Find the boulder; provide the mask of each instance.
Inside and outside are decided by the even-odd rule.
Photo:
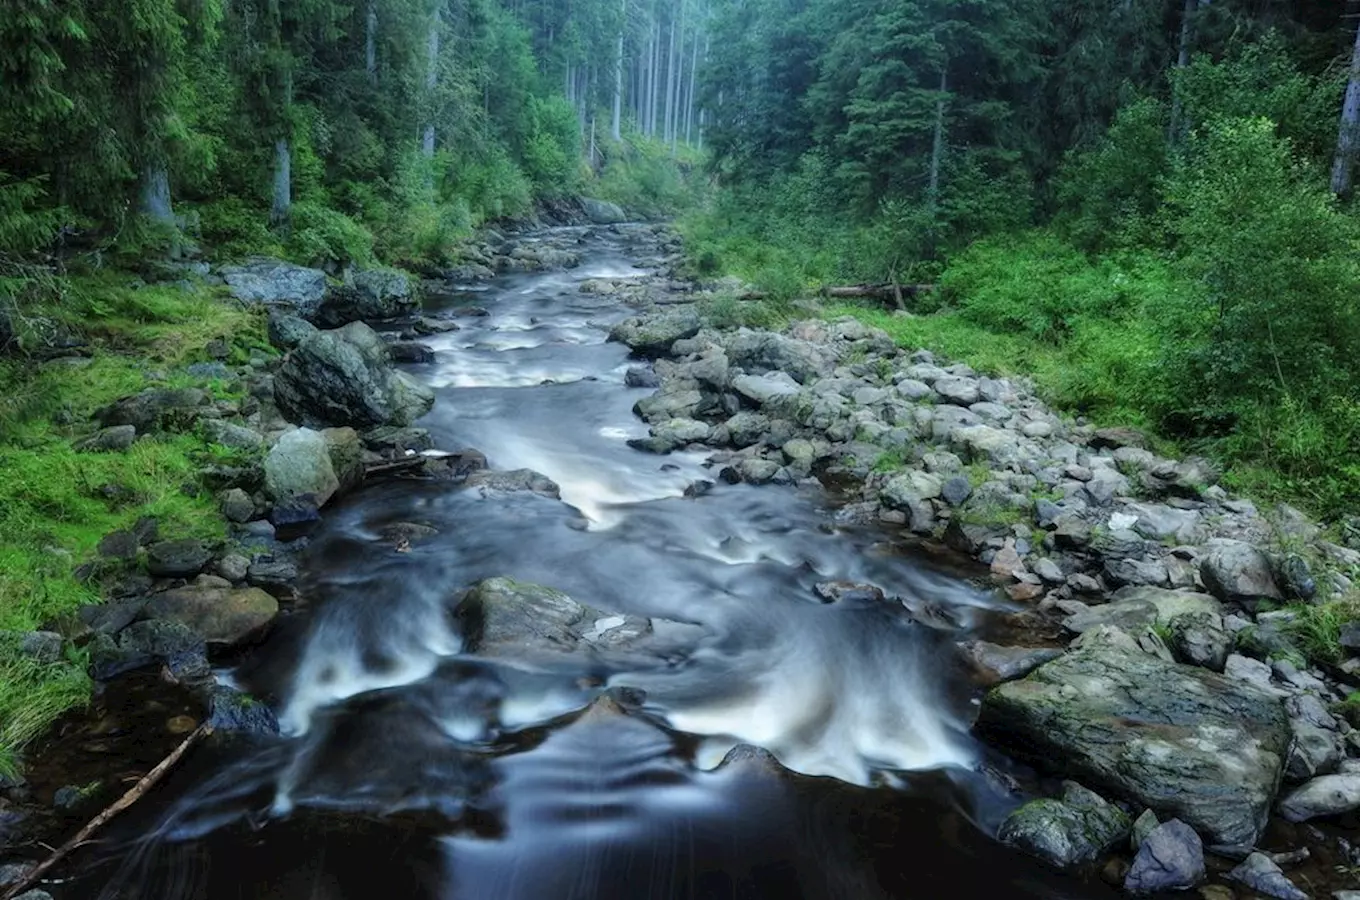
[[[1343,814],[1360,809],[1360,774],[1335,774],[1320,776],[1309,781],[1292,791],[1280,800],[1278,807],[1280,814],[1290,822],[1301,822],[1316,818]]]
[[[1167,625],[1173,619],[1186,613],[1203,612],[1217,615],[1222,611],[1217,601],[1207,594],[1167,590],[1153,587],[1140,586],[1121,588],[1112,595],[1109,602],[1077,613],[1064,620],[1064,627],[1079,634],[1100,625],[1113,625],[1134,634],[1157,625]]]
[[[190,578],[202,572],[212,557],[212,553],[202,541],[191,539],[154,542],[147,549],[147,570],[152,576],[170,578]]]
[[[662,357],[667,355],[675,341],[691,337],[698,333],[702,323],[696,311],[687,307],[661,311],[638,317],[630,317],[615,325],[609,333],[609,340],[625,344],[637,355],[650,358]]]
[[[274,395],[280,411],[292,421],[314,426],[351,426],[362,429],[383,425],[407,426],[432,408],[435,396],[428,388],[393,368],[385,344],[370,327],[356,322],[334,330],[319,331],[305,338],[285,359],[274,378]]]
[[[621,207],[611,202],[590,198],[582,197],[580,202],[584,213],[591,223],[598,225],[608,225],[626,222],[626,215]]]
[[[299,317],[279,311],[271,311],[268,321],[268,338],[271,344],[277,348],[286,351],[292,349],[318,330],[313,324]]]
[[[164,663],[177,678],[206,678],[211,672],[203,637],[182,623],[166,620],[147,620],[133,623],[119,631],[116,643],[108,634],[99,634],[90,645],[92,673],[96,679],[106,680],[124,672],[153,663]]]
[[[560,487],[546,476],[529,469],[522,469],[506,471],[484,469],[470,473],[465,480],[466,487],[479,489],[484,496],[489,492],[506,493],[529,492],[543,495],[556,499],[560,498]]]
[[[948,375],[935,380],[933,387],[934,391],[944,402],[965,407],[978,403],[980,395],[978,381],[974,379]]]
[[[1058,648],[1007,647],[975,639],[960,645],[961,652],[977,673],[983,683],[991,685],[1023,677],[1042,664],[1061,656],[1063,651]]]
[[[1013,811],[1003,822],[998,832],[998,840],[1019,848],[1057,868],[1070,868],[1095,861],[1129,836],[1131,825],[1129,817],[1118,808],[1090,790],[1072,782],[1066,782],[1062,800],[1048,799],[1034,800]]]
[[[1200,564],[1201,578],[1210,592],[1224,601],[1253,604],[1260,600],[1281,601],[1282,595],[1275,581],[1270,562],[1264,553],[1249,543],[1234,540],[1217,539],[1210,541]]]
[[[266,457],[264,465],[266,491],[273,500],[310,495],[318,506],[323,506],[339,490],[340,482],[333,466],[327,441],[323,433],[307,428],[300,428],[282,435]]]
[[[76,450],[86,452],[110,452],[127,450],[135,442],[137,435],[137,428],[133,425],[127,424],[103,428],[90,437],[74,445]]]
[[[343,493],[352,490],[362,482],[365,474],[364,461],[364,445],[359,435],[353,428],[346,427],[324,429],[321,433],[324,440],[332,468],[339,484],[339,492]]]
[[[711,430],[709,426],[702,422],[685,418],[673,418],[651,427],[651,437],[643,439],[629,439],[628,446],[656,453],[665,453],[708,439]]]
[[[353,322],[390,319],[410,314],[420,303],[412,291],[409,277],[400,271],[385,269],[371,269],[357,272],[349,282],[328,292],[316,312],[315,321],[323,327],[332,328]]]
[[[800,384],[807,384],[830,373],[834,365],[834,360],[825,347],[783,335],[765,331],[752,331],[744,328],[726,338],[725,345],[729,362],[751,374],[761,374],[769,372],[783,372]]]
[[[436,359],[435,351],[427,345],[411,341],[395,341],[388,344],[388,349],[391,360],[396,363],[415,364],[424,364],[433,363]]]
[[[180,623],[209,643],[233,646],[259,632],[271,623],[278,614],[279,606],[274,597],[256,588],[234,588],[195,584],[165,592],[152,597],[143,611],[153,618]]]
[[[223,267],[221,274],[233,296],[244,303],[292,306],[304,319],[314,316],[326,293],[327,281],[324,271],[303,267],[276,259],[256,258],[242,265]]]
[[[247,522],[255,517],[256,509],[254,501],[247,492],[239,488],[231,488],[219,494],[219,508],[226,519],[230,522],[240,524]]]
[[[1083,647],[1039,667],[1025,679],[997,686],[984,697],[977,728],[986,739],[1034,762],[1170,817],[1180,818],[1220,845],[1248,848],[1261,836],[1291,741],[1288,719],[1279,700],[1253,687],[1203,669],[1166,662],[1155,657],[1104,643]]]
[[[466,651],[484,656],[547,660],[562,656],[601,657],[620,660],[642,654],[658,661],[687,648],[705,632],[698,626],[606,612],[577,602],[562,591],[501,577],[480,581],[466,592],[455,608],[455,616],[464,639]]]
[[[163,430],[181,432],[192,428],[212,400],[206,391],[197,388],[151,388],[134,395],[122,398],[94,413],[97,422],[106,427],[131,425],[139,435]]]
[[[732,380],[732,388],[740,395],[758,406],[776,405],[781,401],[787,401],[800,393],[799,384],[784,372],[775,372],[761,375],[746,374],[738,376]]]
[[[246,427],[216,419],[207,419],[202,422],[203,435],[209,442],[233,449],[251,451],[259,449],[264,445],[264,437],[259,433]]]
[[[1136,895],[1142,895],[1191,889],[1205,880],[1206,872],[1202,840],[1194,829],[1176,818],[1153,828],[1140,843],[1134,861],[1124,881],[1125,892]]]
[[[1228,874],[1228,878],[1240,882],[1258,894],[1280,900],[1310,900],[1309,895],[1296,887],[1283,873],[1280,867],[1270,856],[1260,852],[1253,852]]]
[[[279,735],[279,725],[274,713],[269,706],[238,690],[222,685],[214,685],[210,696],[208,725],[213,729],[214,736],[228,735],[237,736],[266,737]]]
[[[1167,622],[1170,648],[1179,661],[1222,672],[1232,648],[1232,636],[1227,633],[1221,614],[1208,610],[1182,612],[1170,617]]]

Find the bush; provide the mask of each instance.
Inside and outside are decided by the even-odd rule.
[[[316,202],[302,201],[292,206],[292,228],[285,247],[289,255],[308,265],[345,265],[349,264],[368,265],[374,261],[374,238],[367,228],[342,213]]]

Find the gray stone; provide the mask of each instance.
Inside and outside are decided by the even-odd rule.
[[[906,400],[916,402],[934,395],[933,389],[926,383],[915,379],[907,378],[896,383],[894,387],[897,393]]]
[[[179,432],[190,429],[210,404],[211,396],[199,388],[150,388],[137,394],[122,398],[95,412],[95,419],[104,427],[133,426],[137,434],[145,434],[163,430]]]
[[[1261,895],[1282,900],[1310,900],[1309,895],[1297,888],[1283,873],[1279,866],[1267,854],[1254,852],[1228,874],[1228,878],[1239,882]]]
[[[404,272],[388,269],[370,269],[356,272],[349,282],[327,292],[314,317],[319,325],[332,328],[359,321],[389,319],[408,314],[418,306],[418,300],[413,293],[409,278]]]
[[[469,474],[464,483],[468,489],[476,488],[485,496],[490,493],[507,493],[528,492],[538,494],[560,500],[560,487],[545,475],[526,468],[506,471],[485,469]]]
[[[320,432],[307,428],[300,428],[282,435],[264,461],[265,487],[268,494],[273,500],[310,495],[318,506],[323,506],[339,489],[340,483],[333,466],[325,437]]]
[[[731,417],[725,423],[727,429],[729,442],[735,447],[744,448],[760,443],[770,426],[770,419],[765,415],[748,411],[742,411]]]
[[[24,655],[41,664],[50,664],[61,660],[63,640],[61,634],[48,631],[32,631],[24,633],[20,636],[20,652]]]
[[[212,558],[212,554],[202,541],[190,539],[155,542],[147,548],[147,570],[153,576],[171,578],[190,578],[199,574]]]
[[[223,735],[240,736],[274,736],[279,734],[279,724],[271,708],[266,704],[257,700],[242,692],[223,685],[215,685],[210,694],[208,724],[217,738]]]
[[[271,344],[277,348],[286,351],[292,349],[318,330],[313,324],[299,317],[276,311],[271,311],[268,321],[268,337]]]
[[[387,347],[391,360],[396,363],[413,364],[427,364],[435,362],[436,358],[434,349],[425,344],[412,341],[395,341],[388,343]]]
[[[156,662],[165,663],[178,678],[200,678],[211,674],[203,637],[181,623],[167,620],[136,621],[119,632],[116,643],[107,635],[100,635],[90,646],[92,673],[97,679],[105,680],[128,670]]]
[[[126,424],[102,429],[90,437],[76,444],[75,449],[85,452],[110,452],[127,450],[136,441],[137,429],[134,425]]]
[[[339,484],[339,492],[346,492],[355,488],[362,482],[365,474],[364,445],[359,435],[353,428],[344,427],[322,429],[321,434],[326,444],[326,451]]]
[[[1013,413],[1009,408],[997,403],[980,402],[969,405],[969,409],[984,420],[997,423],[1004,422],[1012,418]]]
[[[1099,625],[1112,625],[1137,634],[1156,625],[1167,625],[1175,618],[1186,613],[1203,612],[1218,614],[1220,607],[1215,599],[1206,594],[1165,590],[1152,587],[1125,587],[1114,593],[1107,604],[1096,606],[1064,620],[1064,626],[1074,632],[1081,633]]]
[[[245,580],[249,566],[249,560],[240,554],[230,553],[217,560],[214,566],[215,573],[230,582],[236,583]]]
[[[1292,783],[1299,783],[1334,771],[1342,760],[1344,755],[1339,736],[1336,732],[1295,719],[1290,719],[1294,740],[1286,766],[1286,779]]]
[[[725,348],[732,364],[754,374],[774,372],[782,372],[800,384],[807,384],[830,373],[833,367],[833,360],[825,348],[809,342],[774,333],[743,329],[725,338]]]
[[[1208,610],[1182,612],[1169,618],[1167,622],[1170,648],[1179,661],[1222,672],[1232,647],[1232,638],[1225,629],[1222,618],[1218,613]]]
[[[211,442],[231,449],[256,450],[264,445],[264,437],[252,429],[220,420],[208,419],[202,423],[203,435]]]
[[[434,395],[430,389],[393,368],[385,345],[379,336],[363,323],[356,322],[339,329],[319,331],[303,340],[285,359],[274,378],[274,396],[281,412],[292,421],[314,426],[351,426],[362,429],[382,425],[406,426],[433,407]]]
[[[1062,800],[1042,799],[1029,802],[1011,813],[1003,822],[998,832],[998,840],[1017,847],[1057,868],[1070,868],[1094,861],[1128,837],[1131,823],[1127,815],[1095,793],[1075,783],[1067,782]]]
[[[1155,813],[1151,809],[1146,809],[1134,820],[1130,842],[1131,848],[1136,852],[1150,833],[1158,827],[1159,823]]]
[[[195,584],[153,596],[145,608],[146,615],[181,624],[211,644],[235,645],[260,632],[274,620],[279,610],[278,601],[258,588],[235,588],[200,585]]]
[[[275,558],[271,556],[260,556],[251,562],[247,569],[246,580],[250,585],[277,592],[291,589],[298,576],[297,566],[285,558]]]
[[[660,380],[653,368],[646,366],[632,366],[625,372],[625,386],[632,388],[656,388],[660,386]]]
[[[1065,580],[1065,575],[1057,563],[1047,558],[1039,558],[1030,562],[1030,569],[1045,582],[1051,584],[1062,584]]]
[[[697,415],[704,402],[704,396],[697,390],[676,388],[672,385],[666,385],[660,390],[638,401],[633,408],[634,413],[645,421],[654,424],[672,418],[692,418]]]
[[[945,402],[964,407],[968,407],[979,402],[980,397],[978,382],[974,379],[946,375],[935,380],[933,386],[934,391]]]
[[[957,507],[966,501],[972,493],[972,487],[968,478],[961,475],[953,475],[944,482],[941,489],[941,498],[951,506]]]
[[[677,308],[626,319],[614,326],[609,333],[609,340],[626,344],[636,355],[653,358],[667,355],[676,341],[692,337],[699,332],[702,324],[698,314],[691,308]]]
[[[800,387],[794,379],[782,372],[774,372],[762,375],[742,375],[732,379],[732,387],[739,394],[759,406],[774,405],[797,396],[800,392]]]
[[[1123,586],[1143,586],[1166,587],[1169,583],[1169,573],[1165,563],[1157,559],[1141,560],[1126,558],[1105,559],[1103,571],[1106,581],[1112,585]]]
[[[985,738],[1037,764],[1091,784],[1168,817],[1179,817],[1218,844],[1250,848],[1262,833],[1291,739],[1288,720],[1278,699],[1204,669],[1168,663],[1149,655],[1108,647],[1082,647],[1039,667],[1025,679],[1000,685],[985,695],[977,727]]]
[[[1007,647],[975,639],[959,645],[964,657],[972,666],[984,684],[991,685],[1023,677],[1042,664],[1061,656],[1063,651],[1058,648]]]
[[[1142,895],[1190,889],[1201,883],[1206,876],[1202,841],[1194,829],[1177,818],[1157,826],[1153,819],[1154,827],[1140,843],[1136,856],[1124,882],[1124,888],[1129,894]]]
[[[1129,483],[1127,478],[1111,467],[1103,467],[1094,471],[1092,476],[1085,486],[1085,490],[1092,503],[1098,506],[1108,506],[1116,496],[1125,496],[1129,490]]]
[[[620,206],[611,202],[590,198],[581,197],[580,202],[586,216],[593,224],[600,225],[620,224],[626,221],[626,214]]]
[[[294,307],[303,318],[312,318],[327,291],[326,275],[322,270],[306,268],[275,259],[256,258],[243,265],[223,267],[221,274],[231,294],[243,303],[284,304]]]
[[[711,427],[702,422],[685,418],[674,418],[651,426],[651,436],[644,439],[632,439],[628,441],[629,446],[655,453],[667,453],[691,444],[707,440],[710,435]]]
[[[1278,802],[1278,810],[1283,817],[1292,822],[1300,822],[1321,817],[1338,815],[1360,809],[1360,774],[1335,774],[1320,776],[1309,781],[1289,793]]]
[[[749,484],[765,484],[774,480],[780,468],[778,464],[770,460],[758,458],[743,459],[736,467],[742,481]]]
[[[1274,578],[1268,558],[1259,549],[1243,541],[1216,539],[1207,544],[1207,551],[1201,560],[1200,573],[1206,587],[1216,596],[1225,601],[1253,604],[1262,599],[1277,601],[1283,599]]]

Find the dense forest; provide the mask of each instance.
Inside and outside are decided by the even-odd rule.
[[[1232,465],[1232,477],[1259,492],[1289,497],[1329,513],[1351,512],[1360,493],[1360,272],[1351,195],[1360,86],[1350,75],[1360,3],[1263,0],[748,0],[716,9],[700,103],[712,112],[707,139],[713,168],[726,186],[712,215],[691,229],[691,250],[708,270],[734,268],[782,298],[834,283],[895,282],[939,287],[916,298],[912,311],[936,315],[878,321],[906,343],[943,349],[985,366],[1033,374],[1054,401],[1100,418],[1139,422]]]

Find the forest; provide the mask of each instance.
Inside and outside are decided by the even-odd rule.
[[[240,465],[240,454],[191,434],[138,442],[126,456],[76,450],[74,425],[163,372],[202,362],[205,343],[227,334],[230,363],[269,351],[261,320],[224,303],[201,276],[217,265],[259,255],[291,260],[340,278],[353,267],[393,266],[417,272],[460,263],[466,242],[583,196],[618,203],[636,218],[677,220],[692,277],[740,287],[713,308],[735,322],[769,325],[797,315],[855,316],[887,330],[902,346],[930,348],[989,372],[1028,376],[1050,404],[1099,424],[1139,425],[1165,447],[1212,458],[1233,488],[1266,500],[1287,500],[1332,523],[1354,523],[1360,488],[1360,215],[1352,198],[1360,119],[1360,3],[1355,0],[260,0],[5,0],[0,30],[0,490],[0,631],[18,633],[91,600],[96,589],[70,571],[109,532],[147,513],[187,534],[221,531],[213,497],[182,487],[206,466]],[[89,689],[81,659],[60,671],[35,665],[0,639],[0,762]],[[826,288],[879,285],[879,300],[849,304]]]

